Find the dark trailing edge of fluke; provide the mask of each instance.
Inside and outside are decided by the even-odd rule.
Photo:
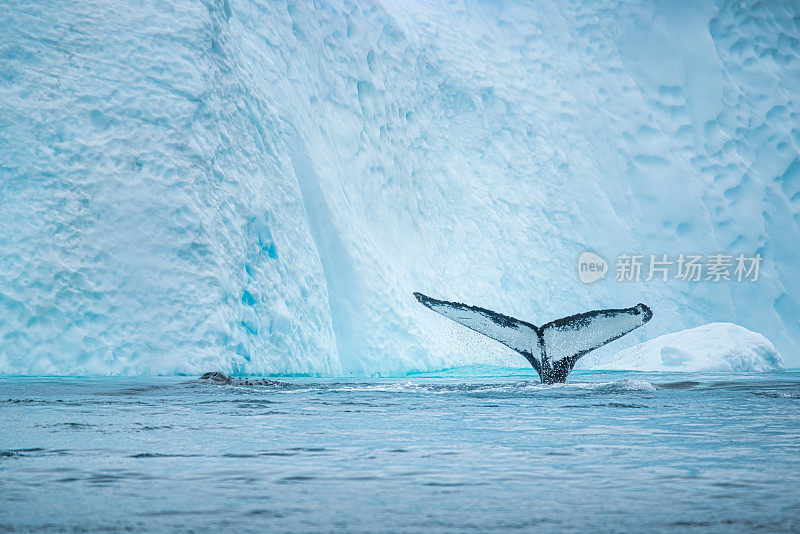
[[[471,329],[498,341],[523,355],[537,372],[544,384],[564,382],[579,358],[591,351],[619,338],[649,321],[652,317],[652,310],[646,305],[641,303],[631,308],[594,310],[554,320],[538,327],[530,323],[483,308],[460,303],[440,300],[415,292],[415,296],[419,302],[434,311]]]

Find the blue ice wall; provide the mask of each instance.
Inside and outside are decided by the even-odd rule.
[[[0,372],[30,374],[193,373],[208,369],[260,373],[387,373],[471,363],[525,364],[522,358],[420,309],[411,291],[475,303],[539,323],[590,308],[629,306],[645,300],[656,312],[640,339],[714,321],[736,322],[773,340],[789,366],[800,364],[800,274],[797,245],[800,241],[800,20],[798,6],[780,2],[542,2],[287,2],[233,0],[216,2],[79,2],[7,6],[0,21]],[[618,254],[760,253],[765,259],[756,283],[616,282],[610,279],[586,286],[576,278],[576,257],[588,248],[613,261]],[[606,350],[618,350],[636,340],[624,338]]]

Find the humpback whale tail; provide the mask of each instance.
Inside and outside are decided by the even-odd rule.
[[[548,384],[566,381],[567,376],[579,358],[591,351],[619,338],[649,321],[652,317],[652,310],[646,305],[641,303],[631,308],[595,310],[566,317],[549,322],[540,327],[487,309],[455,302],[438,300],[416,292],[415,296],[419,302],[434,311],[471,329],[498,341],[522,354],[537,372],[542,382]]]

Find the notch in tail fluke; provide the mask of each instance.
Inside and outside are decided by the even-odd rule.
[[[652,317],[652,310],[646,305],[641,303],[631,308],[595,310],[558,319],[540,327],[487,309],[460,303],[440,300],[415,292],[414,296],[421,303],[432,310],[471,329],[498,341],[522,354],[537,372],[543,383],[565,382],[567,376],[579,358],[591,351],[619,338],[649,321]]]

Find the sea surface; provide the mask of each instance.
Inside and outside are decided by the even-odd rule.
[[[55,531],[331,532],[606,531],[776,532],[800,530],[800,370],[774,374],[663,374],[575,371],[566,385],[542,386],[531,370],[472,367],[392,378],[342,378],[278,377],[272,386],[213,385],[192,381],[192,377],[70,378],[0,377],[0,531]]]

